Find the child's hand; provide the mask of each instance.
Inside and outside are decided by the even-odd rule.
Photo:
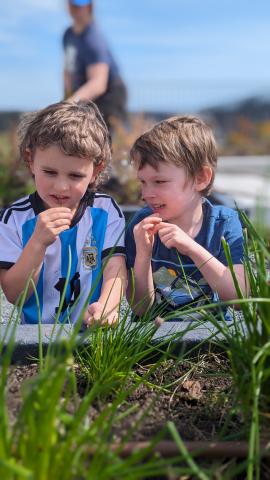
[[[100,302],[95,302],[90,305],[89,305],[85,315],[84,322],[85,323],[89,326],[96,324],[105,325],[112,325],[116,324],[118,318],[118,314],[116,310],[112,310],[114,311],[108,313],[106,312],[105,311],[104,305]]]
[[[179,227],[177,225],[163,222],[158,225],[158,234],[161,241],[168,249],[173,247],[177,249],[180,253],[188,256],[194,243],[194,240],[186,233]]]
[[[68,229],[70,226],[72,218],[72,214],[70,209],[65,207],[58,207],[54,208],[50,208],[46,210],[39,214],[35,229],[33,235],[37,243],[41,244],[41,246],[46,248],[53,243],[61,232]]]
[[[154,216],[149,216],[145,218],[139,223],[135,226],[133,230],[136,247],[138,254],[151,254],[154,242],[154,237],[158,230],[158,226],[162,220],[157,214]]]

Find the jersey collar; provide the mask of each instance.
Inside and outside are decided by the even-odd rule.
[[[93,205],[94,196],[94,192],[91,192],[87,191],[81,200],[73,218],[70,227],[71,228],[77,224],[80,220],[84,214],[86,208]],[[46,210],[45,206],[43,201],[39,195],[37,191],[29,195],[29,200],[34,211],[35,215],[39,215],[42,212]]]

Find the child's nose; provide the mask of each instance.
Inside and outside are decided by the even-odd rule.
[[[69,183],[68,183],[67,179],[63,178],[58,178],[56,182],[56,186],[58,191],[61,192],[67,191],[69,187]]]
[[[146,198],[151,198],[155,197],[155,193],[153,188],[149,187],[146,187],[142,189],[142,194],[143,198],[148,199]]]

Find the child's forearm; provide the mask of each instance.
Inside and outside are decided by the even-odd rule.
[[[1,282],[2,288],[9,302],[15,304],[19,296],[22,293],[31,274],[33,281],[37,284],[46,249],[40,245],[30,239],[24,249],[18,260],[10,269],[1,271]],[[31,295],[33,288],[30,286],[27,296],[27,298]]]
[[[237,299],[237,294],[229,267],[223,264],[213,256],[202,246],[194,242],[194,246],[192,250],[189,254],[190,257],[201,272],[203,276],[213,291],[217,292],[222,301]],[[244,266],[240,265],[234,265],[234,270],[240,287],[243,293],[247,293],[248,288],[246,282],[244,270]]]
[[[109,313],[117,309],[122,298],[126,291],[127,279],[127,275],[124,257],[117,256],[110,259],[107,265],[104,269],[103,276],[103,281],[102,285],[101,294],[98,301],[104,306],[104,312]]]
[[[136,314],[140,315],[144,314],[147,309],[153,305],[154,301],[154,286],[152,272],[151,261],[151,257],[146,257],[137,255],[135,260],[134,269],[134,287],[129,283],[128,290],[128,297],[129,301],[133,298],[133,305],[130,305]]]
[[[125,283],[122,278],[117,276],[113,279],[109,279],[103,283],[101,294],[98,301],[104,306],[104,313],[110,313],[114,311],[118,308],[122,298],[124,294],[125,287]]]

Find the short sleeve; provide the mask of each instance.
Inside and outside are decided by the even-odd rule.
[[[101,34],[96,30],[90,32],[85,38],[85,42],[83,54],[85,63],[86,65],[90,65],[98,63],[104,63],[109,64],[110,62],[107,44],[105,40]]]
[[[125,242],[127,259],[127,268],[130,269],[134,266],[136,254],[136,246],[134,238],[133,229],[135,225],[134,221],[128,225],[125,238]]]
[[[148,208],[150,207],[144,207],[144,208],[138,211],[132,218],[127,227],[125,239],[126,250],[127,260],[127,268],[129,269],[133,267],[134,267],[135,260],[136,256],[136,245],[133,232],[134,227],[141,221],[146,217],[150,215],[153,212]]]
[[[125,245],[124,241],[125,229],[125,219],[123,214],[120,208],[115,201],[111,199],[108,210],[108,215],[107,226],[104,241],[102,255],[102,259],[106,258],[109,255],[125,255]]]
[[[227,219],[224,228],[223,236],[229,247],[232,260],[233,264],[239,264],[243,263],[244,253],[244,248],[243,231],[239,216],[237,212],[232,210],[231,215]],[[228,265],[225,253],[223,247],[220,260],[223,264]]]
[[[21,240],[18,233],[17,228],[11,216],[8,224],[0,220],[0,268],[5,269],[9,268],[16,263],[21,254],[23,249]]]

